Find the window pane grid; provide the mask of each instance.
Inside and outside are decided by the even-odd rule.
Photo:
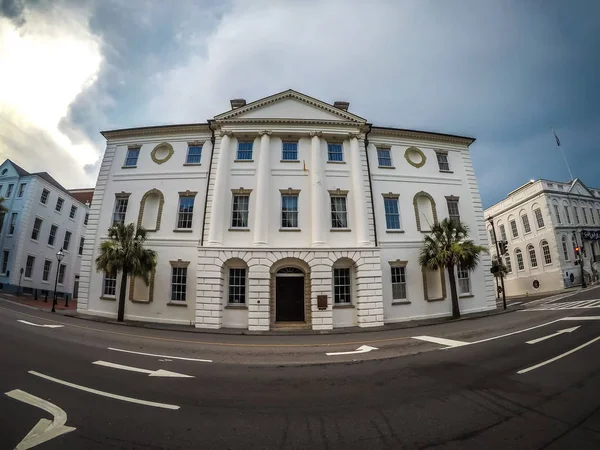
[[[106,296],[115,296],[116,294],[116,272],[111,274],[109,273],[104,273],[103,288],[103,295]]]
[[[125,218],[128,205],[128,198],[117,198],[115,203],[115,207],[113,217],[113,226],[116,226],[118,224],[122,224],[125,222]]]
[[[137,161],[139,156],[140,149],[128,149],[127,155],[125,163],[125,166],[129,167],[137,165]]]
[[[343,160],[343,149],[341,144],[328,144],[328,161],[338,161],[342,162]]]
[[[48,245],[49,245],[53,246],[54,244],[57,231],[57,227],[58,228],[56,225],[52,225],[50,231],[48,239]]]
[[[26,266],[25,270],[24,275],[27,278],[31,278],[35,260],[35,256],[28,255],[26,262]]]
[[[504,257],[504,261],[507,271],[507,273],[512,273],[512,266],[510,256],[506,256]]]
[[[543,217],[542,214],[541,209],[538,208],[534,210],[534,215],[535,213],[538,228],[543,228],[545,224],[544,223]]]
[[[564,208],[565,215],[567,223],[571,223],[571,220],[569,211],[568,206],[565,205]]]
[[[187,229],[192,228],[193,211],[194,203],[194,197],[180,197],[179,202],[178,219],[177,228],[183,229]]]
[[[518,236],[518,230],[517,225],[515,220],[511,220],[510,222],[511,230],[513,238],[517,238]]]
[[[345,303],[351,303],[351,289],[350,268],[335,268],[334,271],[334,301],[336,304]]]
[[[172,270],[171,293],[171,301],[186,301],[187,281],[187,267],[173,267]]]
[[[384,198],[384,205],[386,220],[386,227],[391,230],[396,229],[400,229],[400,219],[399,214],[398,199],[394,198]]]
[[[51,271],[52,261],[48,260],[45,260],[43,271],[43,276],[42,280],[44,281],[48,281],[50,272]]]
[[[544,260],[545,264],[551,264],[552,262],[551,254],[549,245],[547,241],[542,241],[542,248]]]
[[[68,231],[66,231],[65,234],[63,246],[63,250],[67,251],[70,243],[71,235],[72,233]]]
[[[536,268],[538,265],[536,256],[535,249],[531,244],[530,246],[529,244],[528,249],[530,260],[531,266],[532,268]]]
[[[392,166],[391,153],[390,149],[377,149],[378,162],[379,166],[387,167],[391,167]]]
[[[397,300],[406,299],[406,274],[405,267],[391,267],[392,291],[392,299]]]
[[[518,248],[515,252],[515,255],[517,260],[518,270],[520,271],[524,270],[524,263],[522,253]]]
[[[528,217],[526,214],[521,217],[524,229],[524,232],[527,233],[531,232],[531,229],[530,224],[528,218]]]
[[[249,199],[249,195],[233,195],[232,216],[232,228],[248,228],[248,219]]]
[[[561,218],[558,205],[554,205],[554,209],[558,224],[562,224]]]
[[[253,142],[239,142],[238,144],[237,157],[238,160],[251,160],[252,156]]]
[[[456,223],[460,223],[460,214],[458,206],[458,200],[447,200],[447,204],[449,215],[449,220],[452,222]]]
[[[332,228],[347,228],[347,219],[346,196],[331,196],[331,208],[332,224]]]
[[[187,157],[186,162],[188,164],[199,164],[201,161],[202,146],[189,146],[188,149]]]
[[[281,224],[282,228],[298,228],[298,195],[282,195],[282,222]]]
[[[567,241],[565,236],[563,236],[562,241],[563,255],[566,261],[569,261],[570,259],[567,245]]]
[[[40,201],[42,204],[46,204],[48,199],[49,193],[50,193],[47,189],[43,189],[42,194],[40,200]]]
[[[34,240],[38,240],[39,235],[42,224],[42,219],[38,218],[36,218],[34,222],[34,224],[31,237]]]
[[[470,293],[470,285],[469,270],[462,266],[457,266],[457,272],[459,288],[459,294],[466,294]]]
[[[14,234],[14,233],[16,226],[18,213],[12,213],[11,218],[11,220],[8,234],[10,235]]]
[[[229,280],[228,299],[229,303],[234,304],[245,304],[246,302],[245,294],[246,282],[246,268],[229,268]]]
[[[449,171],[450,169],[447,155],[443,153],[437,153],[437,158],[439,169],[440,170]]]
[[[292,160],[294,161],[298,159],[298,146],[297,142],[283,142],[282,149],[282,160]]]
[[[72,205],[70,211],[69,217],[72,218],[74,218],[76,214],[77,208],[76,206]]]
[[[506,241],[507,239],[505,227],[503,224],[499,225],[499,227],[502,241]]]
[[[5,250],[3,253],[2,268],[2,273],[6,273],[8,269],[8,264],[9,256],[10,252]]]

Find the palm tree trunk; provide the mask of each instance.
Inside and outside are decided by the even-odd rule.
[[[448,265],[447,269],[450,285],[451,294],[452,310],[452,316],[455,320],[461,317],[457,291],[456,284],[454,269],[454,265]]]
[[[117,319],[119,322],[123,322],[124,318],[125,301],[127,282],[128,275],[127,270],[124,269],[122,273],[122,277],[121,281],[119,298],[118,311],[118,315]]]

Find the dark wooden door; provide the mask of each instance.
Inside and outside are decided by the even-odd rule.
[[[304,300],[304,277],[276,277],[276,321],[305,321]]]

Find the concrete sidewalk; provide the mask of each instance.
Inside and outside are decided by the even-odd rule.
[[[11,294],[1,293],[0,298],[41,310],[46,311],[50,311],[52,308],[52,303],[53,299],[50,295],[46,300],[45,296],[39,296],[37,300],[32,296],[25,295],[17,296]],[[65,306],[66,302],[65,298],[58,298],[57,303],[55,307],[56,311],[72,312],[76,314],[77,308],[77,299],[68,299],[68,306]]]

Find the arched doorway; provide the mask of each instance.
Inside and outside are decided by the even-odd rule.
[[[277,271],[276,276],[276,281],[275,316],[276,322],[301,322],[305,321],[304,279],[305,275],[303,271],[294,267],[285,267]]]

